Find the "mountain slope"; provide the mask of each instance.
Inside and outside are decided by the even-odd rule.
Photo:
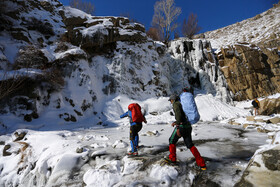
[[[274,7],[254,17],[216,30],[207,32],[197,36],[198,37],[205,36],[203,37],[211,42],[213,48],[217,49],[223,46],[234,44],[238,42],[245,43],[243,42],[259,45],[263,45],[271,48],[275,47],[280,46],[280,2],[274,5]]]

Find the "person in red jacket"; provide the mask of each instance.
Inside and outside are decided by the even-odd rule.
[[[169,99],[173,107],[173,110],[175,114],[175,119],[176,121],[171,125],[175,128],[171,135],[169,139],[169,149],[170,153],[168,157],[164,158],[169,162],[175,163],[176,161],[176,144],[178,140],[182,137],[183,137],[185,144],[187,147],[192,153],[196,160],[197,165],[202,169],[200,170],[206,170],[206,165],[204,160],[197,149],[193,144],[191,135],[192,129],[191,124],[186,116],[184,112],[181,104],[177,95],[171,95]]]
[[[130,123],[130,137],[131,151],[127,154],[130,155],[137,156],[138,154],[138,150],[139,137],[138,133],[142,128],[142,122],[147,123],[147,122],[143,114],[142,114],[140,105],[136,103],[133,103],[128,106],[128,111],[120,116],[120,118],[129,117]]]

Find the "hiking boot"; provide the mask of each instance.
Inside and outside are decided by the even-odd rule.
[[[164,157],[165,161],[172,163],[176,163],[176,161],[173,161],[168,158],[170,157]]]
[[[207,170],[206,166],[204,166],[202,167],[199,168],[204,171]]]
[[[130,151],[127,153],[129,156],[138,156],[138,152],[134,152]]]

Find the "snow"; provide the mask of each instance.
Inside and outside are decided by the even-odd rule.
[[[274,34],[279,33],[280,19],[280,6],[276,6],[272,8],[265,12],[249,19],[244,20],[228,26],[212,31],[204,33],[206,39],[211,41],[211,44],[214,49],[218,49],[222,47],[225,47],[229,45],[233,45],[239,42],[246,43],[252,43],[256,44],[262,41],[266,41],[271,39],[270,37]]]
[[[171,67],[170,70],[178,73],[178,77],[171,77],[165,75],[167,67],[159,59],[156,51],[149,48],[163,46],[160,42],[148,42],[141,45],[142,50],[137,46],[123,42],[116,42],[118,51],[113,54],[113,59],[109,59],[102,56],[94,56],[89,61],[82,59],[77,62],[77,67],[65,79],[66,84],[62,91],[53,93],[50,97],[50,106],[38,106],[39,118],[28,122],[23,121],[21,116],[16,117],[13,113],[1,114],[0,125],[0,186],[84,186],[138,186],[173,186],[175,181],[191,186],[197,175],[187,170],[184,176],[173,166],[161,166],[157,161],[143,167],[143,160],[128,158],[125,154],[130,150],[129,137],[129,122],[127,118],[120,119],[120,115],[127,111],[128,104],[136,102],[140,104],[148,122],[139,133],[140,137],[140,145],[144,146],[138,153],[155,160],[161,158],[168,153],[168,140],[173,129],[170,125],[175,120],[172,114],[172,107],[167,98],[156,92],[162,85],[156,87],[148,84],[155,77],[154,70],[161,74],[159,78],[162,84],[166,84],[165,91],[169,93],[170,82],[185,82],[183,74],[179,75],[181,67],[193,67],[201,76],[203,90],[195,90],[195,99],[201,118],[197,124],[193,125],[192,137],[203,157],[209,158],[209,170],[217,173],[212,179],[224,186],[233,186],[240,176],[240,171],[244,171],[248,162],[248,158],[256,151],[256,156],[260,151],[271,149],[279,145],[280,139],[279,124],[267,124],[263,122],[253,122],[245,129],[241,126],[247,123],[246,117],[251,115],[251,101],[232,103],[224,102],[227,94],[220,75],[217,82],[213,82],[215,72],[211,62],[206,62],[211,68],[200,67],[199,62],[203,55],[203,50],[194,50],[190,56],[189,66],[182,66],[178,63],[178,69]],[[1,33],[0,39],[1,59],[7,58],[8,62],[13,63],[19,49],[27,44],[24,42],[20,43],[11,38],[7,33]],[[50,61],[64,58],[68,55],[86,55],[84,51],[79,47],[68,44],[68,50],[61,52],[54,52],[57,47],[56,42],[41,49]],[[58,35],[65,32],[61,19],[56,14],[52,16],[39,10],[22,13],[22,17],[45,19],[54,26],[54,32]],[[106,28],[112,26],[109,17],[100,19],[104,22],[88,28],[81,28],[84,36],[93,34],[98,31],[105,35],[109,34]],[[4,80],[12,77],[16,74],[33,77],[42,74],[42,70],[30,69],[23,69],[16,71],[0,71],[0,80]],[[113,75],[120,80],[120,91],[113,94],[104,95],[103,89],[110,83],[103,81],[103,75]],[[76,9],[65,7],[66,18],[79,17],[90,23],[99,19]],[[193,157],[188,149],[181,145],[176,148],[178,157],[182,162],[190,163]],[[142,83],[146,86],[144,91],[135,92],[133,82],[135,78],[127,73],[130,68],[135,69],[135,74],[140,75]],[[69,115],[78,116],[73,110],[80,111],[83,103],[95,105],[85,111],[77,122],[67,122],[63,119]],[[21,141],[15,141],[15,132],[21,133],[26,132],[26,136]],[[170,50],[175,51],[177,46],[182,50],[179,40],[171,43]],[[120,34],[132,35],[136,32],[125,29],[119,29]],[[272,131],[268,134],[258,133],[255,126]],[[206,43],[196,40],[193,45],[198,49]],[[30,39],[36,41],[40,35],[33,31]],[[174,53],[173,59],[183,59],[184,54]],[[233,120],[242,125],[236,127],[228,124]],[[12,155],[4,156],[4,150],[7,144],[12,147],[5,151]],[[279,115],[274,115],[269,117],[259,116],[255,119],[268,119]],[[57,5],[57,1],[41,0]],[[267,136],[274,136],[274,140],[267,140]],[[279,93],[268,98],[279,98]],[[133,56],[125,56],[124,53],[133,53]],[[222,160],[226,160],[227,165],[223,166]],[[57,37],[53,37],[49,41],[56,41]],[[215,47],[221,45],[212,41]],[[182,88],[178,84],[178,90]],[[214,94],[215,90],[220,92]],[[243,136],[238,135],[242,132]]]
[[[75,17],[79,17],[83,19],[86,19],[92,17],[91,15],[84,12],[78,9],[70,7],[71,6],[65,6],[64,9],[65,13],[65,17],[68,18]]]
[[[170,186],[172,181],[172,180],[176,180],[177,176],[178,176],[178,172],[175,168],[170,166],[166,166],[162,167],[158,165],[155,165],[151,170],[150,177],[151,177],[160,181],[161,184],[165,184],[165,186]]]
[[[24,68],[23,69],[8,71],[6,71],[0,70],[0,81],[5,80],[7,80],[12,78],[29,77],[33,77],[33,78],[37,76],[35,75],[41,75],[43,74],[42,70],[36,69],[31,69],[33,68],[28,69]]]
[[[96,127],[84,127],[81,123],[79,128],[75,126],[59,124],[53,121],[54,125],[46,127],[44,126],[40,127],[39,124],[46,124],[46,118],[42,117],[42,119],[28,125],[29,129],[35,128],[37,130],[20,129],[24,124],[14,119],[9,119],[12,125],[19,128],[16,132],[28,132],[23,141],[28,145],[26,150],[17,154],[17,150],[23,146],[17,142],[11,142],[15,138],[13,133],[1,136],[0,140],[13,147],[7,151],[12,152],[12,155],[7,157],[0,156],[0,165],[2,169],[0,184],[19,183],[23,180],[23,176],[37,175],[41,184],[44,184],[44,180],[48,179],[47,185],[67,183],[68,177],[72,175],[73,170],[81,169],[83,176],[83,182],[88,186],[111,186],[115,184],[129,184],[134,183],[132,179],[138,175],[138,180],[134,181],[135,185],[144,175],[149,184],[160,184],[163,186],[170,186],[174,180],[178,179],[179,173],[173,166],[161,166],[157,164],[151,165],[146,174],[134,172],[141,168],[143,163],[139,160],[133,160],[125,156],[120,160],[103,157],[100,155],[124,155],[130,148],[128,137],[128,128],[129,130],[128,118],[120,119],[119,115],[126,111],[129,103],[134,102],[138,102],[146,111],[148,124],[144,124],[143,128],[140,132],[140,145],[153,146],[152,150],[161,150],[163,146],[167,146],[169,136],[172,131],[171,125],[175,117],[170,115],[171,107],[167,97],[155,98],[140,101],[130,99],[123,95],[119,95],[106,103],[104,110],[114,112],[106,115],[113,125]],[[201,117],[201,121],[197,124],[192,126],[194,130],[192,134],[194,141],[202,139],[216,138],[220,141],[224,141],[235,137],[235,134],[226,126],[230,126],[225,122],[214,125],[208,126],[209,121],[227,119],[235,117],[241,121],[245,122],[244,117],[249,114],[248,109],[234,107],[214,98],[211,94],[205,95],[198,94],[195,98]],[[255,133],[238,141],[251,146],[249,142],[260,145],[266,144],[262,149],[269,149],[280,141],[280,133],[276,133],[276,138],[273,146],[264,142],[266,135],[261,136],[255,130]],[[197,146],[202,155],[215,159],[220,159],[220,153],[213,152],[210,147],[214,148],[210,141],[209,145]],[[31,173],[18,175],[16,171],[19,163],[23,166],[27,165]],[[190,152],[182,151],[178,148],[178,158],[182,160],[191,157]],[[236,162],[234,166],[244,170],[246,165],[244,162]],[[96,158],[95,164],[85,164],[90,157]],[[227,149],[223,148],[223,154],[231,154],[231,149],[229,146]],[[232,185],[231,180],[227,179],[227,175],[225,175],[225,184]],[[147,147],[143,149],[140,153],[148,153],[151,149]],[[81,148],[82,153],[76,153],[77,148]],[[190,181],[192,181],[192,174],[189,172]],[[158,112],[158,115],[152,115],[153,112]],[[29,155],[28,157],[24,156],[23,161],[21,161],[23,155]],[[30,169],[35,162],[34,169]],[[52,121],[48,112],[49,120]],[[249,101],[247,108],[251,105]],[[243,102],[242,107],[246,106]],[[64,128],[69,130],[60,130]]]

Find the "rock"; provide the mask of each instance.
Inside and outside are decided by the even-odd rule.
[[[258,122],[265,122],[265,120],[261,118],[257,118],[257,120],[255,117],[255,121]]]
[[[255,121],[255,116],[246,116],[246,120],[249,121]]]
[[[259,128],[258,126],[257,131],[261,133],[267,133],[272,132],[274,131],[270,130],[260,127]]]
[[[149,114],[156,116],[158,115],[158,112],[154,111],[155,112],[149,112]]]
[[[273,171],[280,171],[280,159],[279,161],[280,155],[280,150],[272,149],[267,151],[266,151],[262,153],[262,158],[266,168]]]
[[[142,134],[140,135],[147,136],[159,136],[159,133],[156,129],[155,131],[148,131],[144,134]]]
[[[253,45],[249,44],[235,44],[235,45],[222,48],[220,53],[218,53],[218,58],[220,67],[225,77],[227,82],[230,89],[234,95],[234,99],[237,100],[254,99],[252,98],[259,97],[274,94],[280,92],[280,86],[279,88],[280,80],[279,63],[275,63],[280,60],[280,58],[277,51],[261,49]]]
[[[251,124],[243,124],[243,128],[245,128],[246,130],[247,127],[253,125]]]
[[[15,132],[14,134],[16,138],[14,141],[19,141],[23,139],[27,133],[28,132],[20,132],[22,133]]]
[[[280,97],[276,98],[267,98],[260,101],[260,107],[259,111],[261,115],[265,115],[280,114]],[[277,120],[276,118],[275,120]]]
[[[280,123],[280,118],[279,117],[275,117],[268,120],[270,121],[270,122],[274,124]]]
[[[60,12],[63,18],[63,22],[65,23],[67,31],[64,36],[67,41],[76,46],[79,46],[86,51],[90,53],[104,52],[111,49],[115,49],[115,44],[117,41],[121,41],[140,42],[147,41],[147,37],[145,33],[145,29],[143,25],[136,23],[130,23],[129,19],[124,17],[99,17],[89,16],[85,14],[84,16],[71,14],[71,9],[65,9],[65,12]]]
[[[243,128],[245,128],[252,127],[250,128],[260,127],[261,125],[253,123],[249,123],[251,124],[243,124]]]
[[[82,153],[84,151],[83,147],[79,147],[76,149],[76,153]]]
[[[48,60],[44,53],[36,46],[34,45],[29,45],[31,46],[27,46],[20,50],[19,49],[19,53],[15,61],[14,67],[15,69],[28,68],[35,68],[42,69],[46,67],[48,62]]]
[[[279,174],[280,168],[280,163],[279,159],[280,155],[280,145],[277,146],[271,149],[261,152],[260,152],[251,159],[240,180],[240,181],[235,184],[235,187],[252,186],[278,186],[280,182]]]
[[[232,125],[241,125],[241,123],[236,122],[232,122]]]
[[[240,125],[242,124],[234,121],[235,120],[230,119],[229,122],[229,124],[234,125]]]
[[[13,153],[8,152],[7,149],[8,151],[11,147],[12,146],[8,144],[4,146],[3,153],[4,158],[5,156],[9,156]]]

